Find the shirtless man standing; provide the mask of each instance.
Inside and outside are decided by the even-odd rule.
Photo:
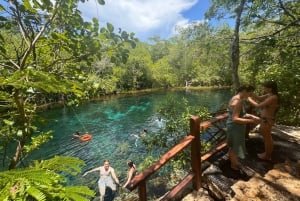
[[[277,111],[279,106],[279,102],[278,91],[276,82],[272,81],[267,81],[263,84],[264,88],[264,95],[260,96],[257,96],[253,94],[253,98],[259,101],[259,102],[254,101],[250,96],[248,99],[249,103],[255,107],[261,109],[261,112],[260,117],[261,115],[260,131],[262,135],[264,140],[265,151],[266,152],[257,154],[258,158],[265,160],[271,160],[271,157],[273,149],[273,142],[271,132],[272,127],[275,123],[275,115]]]

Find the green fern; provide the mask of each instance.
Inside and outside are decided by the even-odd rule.
[[[88,197],[91,197],[95,195],[95,192],[89,189],[88,187],[84,186],[69,186],[65,188],[66,192],[66,196],[67,196],[69,200],[87,201],[89,201]]]
[[[73,157],[58,157],[58,156],[48,160],[35,161],[31,167],[20,169],[16,169],[8,171],[0,172],[0,200],[37,200],[41,201],[46,200],[64,200],[87,201],[96,194],[86,186],[63,186],[66,182],[66,178],[61,175],[69,174],[73,175],[78,173],[81,171],[80,166],[85,165],[83,161]]]
[[[27,189],[26,193],[27,191],[28,195],[32,197],[37,200],[42,201],[46,201],[46,195],[39,189],[33,186],[31,186]]]
[[[25,180],[29,182],[30,183],[38,183],[41,185],[46,185],[50,183],[55,183],[56,180],[63,180],[64,178],[58,174],[54,172],[48,171],[45,169],[27,168],[25,169],[17,169],[0,173],[0,178],[3,176],[9,180],[10,182],[13,181]]]
[[[60,157],[56,156],[50,160],[46,160],[39,162],[35,162],[34,165],[36,167],[47,169],[54,171],[60,171],[73,175],[75,175],[81,172],[81,170],[80,166],[82,166],[86,164],[82,161],[76,158],[72,157],[58,156]]]

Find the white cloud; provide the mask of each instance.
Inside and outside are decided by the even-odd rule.
[[[96,4],[97,0],[90,0],[80,5],[79,9],[82,11],[84,18],[90,19],[94,17],[98,18],[103,26],[108,22],[112,23],[116,29],[119,28],[128,32],[134,32],[138,38],[145,40],[149,37],[156,35],[166,38],[174,34],[175,25],[179,25],[183,23],[187,24],[189,23],[188,19],[185,19],[181,13],[189,9],[196,4],[198,0],[106,0],[104,6]]]

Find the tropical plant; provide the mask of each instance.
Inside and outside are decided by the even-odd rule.
[[[135,48],[130,50],[130,53],[127,61],[126,64],[123,64],[120,66],[124,71],[125,72],[120,74],[119,85],[122,90],[136,90],[150,88],[152,87],[153,80],[152,79],[151,68],[152,62],[150,53],[147,48],[148,47],[145,43],[139,42],[137,42]]]
[[[165,122],[165,127],[160,131],[154,135],[147,135],[147,137],[142,139],[148,154],[153,157],[147,158],[150,159],[157,158],[157,156],[152,156],[153,150],[161,150],[160,153],[164,153],[166,151],[170,149],[181,141],[189,132],[189,120],[192,115],[200,116],[201,119],[206,119],[210,117],[210,115],[207,108],[203,107],[193,107],[189,106],[187,100],[184,99],[180,102],[176,102],[175,99],[170,96],[159,106],[159,113],[161,117]],[[187,149],[183,154],[179,154],[174,161],[174,167],[179,168],[184,168],[187,163],[187,157],[186,157],[189,152]]]
[[[76,158],[70,157],[55,157],[50,160],[36,161],[28,168],[20,168],[8,171],[0,172],[0,199],[9,201],[16,200],[35,200],[39,201],[56,200],[74,200],[87,201],[96,194],[86,186],[66,186],[67,181],[66,177],[67,175],[74,176],[81,171],[80,166],[85,165],[84,162]]]
[[[230,61],[231,71],[234,87],[236,91],[240,84],[239,76],[238,76],[240,60],[240,40],[239,38],[240,34],[240,30],[242,18],[244,11],[247,6],[247,0],[224,0],[220,1],[216,0],[213,0],[211,5],[205,15],[209,19],[214,17],[219,19],[227,16],[230,15],[235,18],[235,23],[234,30],[231,43],[230,50],[229,55],[230,53]],[[251,4],[250,1],[249,4]]]
[[[178,78],[183,83],[185,80],[190,82],[191,86],[228,86],[232,84],[232,78],[229,67],[230,59],[228,52],[230,44],[230,36],[232,32],[229,26],[223,26],[215,28],[207,22],[197,22],[179,30],[180,32],[180,42],[177,46],[177,49],[185,50],[177,57],[182,60],[176,68],[179,72],[178,74],[182,76],[182,79]]]
[[[299,101],[299,90],[294,90],[299,88],[299,30],[299,1],[293,0],[268,0],[264,1],[226,0],[214,0],[206,13],[206,17],[210,18],[225,19],[236,17],[235,24],[235,32],[232,39],[231,58],[233,80],[235,88],[239,85],[240,79],[244,82],[251,83],[258,86],[266,80],[273,80],[278,83],[281,100],[281,108],[278,114],[279,119],[277,123],[282,123],[294,125],[299,124],[299,104],[296,103]],[[238,29],[241,28],[242,32]]]
[[[72,103],[90,97],[90,93],[94,96],[95,92],[89,93],[82,84],[86,78],[94,80],[87,76],[90,64],[101,59],[102,56],[108,56],[112,62],[117,63],[125,62],[128,56],[128,44],[134,47],[134,34],[128,34],[120,29],[118,34],[114,33],[114,27],[109,23],[104,27],[100,28],[97,18],[88,23],[84,21],[77,7],[79,0],[53,1],[44,0],[40,1],[9,1],[1,2],[0,7],[1,14],[0,19],[0,68],[1,72],[0,79],[0,95],[2,115],[0,121],[1,128],[0,135],[2,147],[6,148],[9,143],[16,141],[15,153],[10,162],[9,169],[15,168],[22,157],[24,148],[31,140],[32,135],[36,129],[34,125],[37,107],[41,104],[52,101],[65,103],[69,101]],[[35,142],[43,143],[47,141],[49,133],[40,140]],[[91,90],[99,91],[96,82]],[[105,1],[99,0],[100,5]]]
[[[299,2],[294,0],[290,1],[281,1],[269,0],[267,1],[254,1],[244,22],[248,26],[247,33],[243,35],[241,42],[247,45],[247,53],[245,57],[248,62],[244,62],[244,69],[243,73],[249,74],[251,81],[259,86],[263,82],[266,80],[272,80],[277,82],[279,88],[280,98],[280,108],[277,117],[277,123],[282,123],[288,125],[299,125],[300,120],[299,95],[300,80],[299,78],[300,74],[299,67],[300,62],[299,57],[299,47],[300,41],[299,32],[300,22]]]

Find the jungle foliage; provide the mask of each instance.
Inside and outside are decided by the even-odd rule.
[[[235,28],[227,24],[213,26],[209,21],[192,23],[187,28],[177,28],[178,34],[168,40],[153,36],[147,43],[138,41],[133,34],[120,29],[116,31],[113,25],[108,22],[105,27],[100,27],[98,19],[85,22],[78,8],[78,3],[86,0],[67,0],[61,1],[37,0],[29,1],[5,0],[0,3],[0,134],[1,167],[4,170],[17,168],[21,160],[51,138],[51,131],[36,134],[37,123],[44,120],[39,118],[37,111],[41,105],[48,105],[60,103],[66,105],[75,104],[96,98],[103,95],[127,91],[154,88],[166,88],[194,86],[238,86],[241,82],[256,85],[258,94],[262,81],[273,80],[278,83],[280,95],[280,108],[277,122],[289,125],[300,125],[300,91],[300,47],[300,2],[295,0],[266,0],[262,1],[244,0],[212,0],[210,9],[206,13],[207,19],[221,19],[228,18],[237,23]],[[32,185],[36,196],[42,196],[41,191],[24,178],[24,182],[7,183],[6,190],[16,185],[23,186],[22,196],[28,195],[26,184]],[[11,158],[6,155],[7,146],[14,146],[15,152]],[[176,128],[170,126],[169,131],[175,137],[181,137],[171,130]],[[148,142],[154,146],[166,146],[165,143],[158,145]],[[104,0],[97,0],[99,4],[104,5]],[[173,112],[166,109],[165,114]]]
[[[82,161],[76,158],[68,157],[55,157],[49,160],[35,161],[29,168],[20,168],[9,171],[4,171],[0,172],[1,183],[0,184],[0,200],[37,200],[41,201],[52,200],[88,200],[96,194],[86,186],[66,186],[67,179],[63,176],[70,175],[75,175],[81,172],[80,166],[85,165]]]
[[[59,169],[48,168],[40,169],[30,168],[14,170],[25,157],[51,138],[51,131],[43,132],[36,134],[37,127],[34,125],[39,121],[45,121],[38,118],[37,113],[38,106],[53,102],[67,104],[77,103],[90,98],[95,87],[101,88],[97,82],[93,82],[94,69],[90,70],[91,64],[104,58],[109,59],[110,63],[120,64],[128,59],[129,49],[135,46],[134,33],[129,34],[120,29],[115,34],[113,25],[108,22],[106,27],[100,27],[97,18],[89,22],[84,21],[77,7],[79,2],[86,2],[81,0],[50,1],[46,0],[38,1],[15,1],[9,0],[0,3],[0,38],[1,42],[0,49],[0,99],[1,103],[0,142],[3,169],[7,168],[11,171],[4,171],[1,178],[4,200],[85,200],[94,195],[87,187],[62,187],[67,184],[62,174],[68,166],[78,173],[78,167],[82,161],[77,161],[75,165],[71,160],[65,160],[66,164],[60,161]],[[6,153],[8,146],[15,148],[14,155],[8,157]],[[91,89],[84,90],[86,85],[92,85]],[[101,5],[105,2],[98,0]]]

